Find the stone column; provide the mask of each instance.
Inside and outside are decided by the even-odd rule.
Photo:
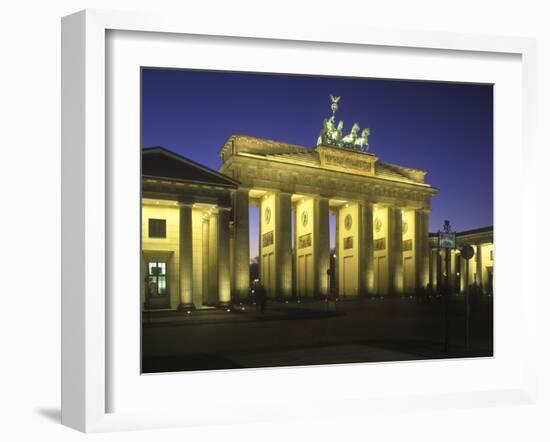
[[[468,265],[468,261],[467,261],[460,255],[459,254],[460,270],[460,293],[464,292],[466,288],[466,272],[470,270]],[[472,277],[471,272],[469,275],[469,283],[471,284],[473,278]]]
[[[206,216],[203,221],[202,228],[202,272],[203,280],[202,278],[203,296],[203,304],[208,305],[209,301],[209,220]]]
[[[292,248],[291,193],[280,192],[276,196],[276,220],[275,224],[276,228],[275,241],[276,284],[276,297],[290,298],[292,295]]]
[[[476,270],[478,281],[479,286],[482,293],[484,293],[483,278],[482,254],[482,248],[481,244],[477,244],[476,247]]]
[[[209,305],[216,305],[218,301],[219,286],[218,281],[218,212],[216,208],[211,214],[209,220],[209,274],[208,290],[206,298]]]
[[[231,305],[231,290],[229,264],[230,255],[229,252],[229,234],[230,208],[220,207],[218,211],[218,241],[217,245],[218,253],[218,284],[219,296],[218,301],[220,306],[227,306]]]
[[[250,281],[250,258],[249,235],[249,189],[238,189],[236,193],[235,200],[234,227],[234,270],[235,274],[234,279],[235,289],[235,294],[238,300],[242,300],[248,296]]]
[[[415,271],[416,291],[423,290],[427,287],[429,280],[429,238],[428,211],[424,210],[415,210],[415,217]]]
[[[458,268],[458,259],[460,259],[460,254],[454,250],[450,250],[450,258],[449,269],[450,273],[449,277],[450,291],[451,295],[456,293],[457,278]]]
[[[330,251],[329,214],[329,200],[325,197],[319,197],[314,200],[314,273],[315,277],[314,284],[314,294],[322,296],[327,296],[329,292],[327,271],[330,267],[330,260],[329,255]]]
[[[438,263],[438,258],[437,249],[430,249],[430,282],[432,286],[432,291],[435,292],[437,291],[437,281],[439,268]]]
[[[298,297],[298,223],[299,223],[297,206],[294,202],[293,209],[294,235],[293,240],[294,255],[293,258],[293,279],[292,283],[293,289],[293,297]]]
[[[181,203],[179,209],[179,270],[180,292],[180,302],[179,309],[184,310],[193,309],[193,256],[192,217],[192,204]]]
[[[359,251],[359,293],[363,296],[374,293],[374,255],[373,232],[373,204],[368,202],[359,203],[359,241],[358,245]]]
[[[403,254],[402,250],[403,246],[402,235],[402,211],[400,207],[388,207],[388,242],[389,264],[390,294],[399,295],[403,293]]]
[[[444,269],[443,257],[441,249],[437,248],[435,253],[436,259],[436,286],[438,294],[441,291],[445,284],[443,275]]]
[[[262,260],[262,219],[261,204],[261,200],[259,200],[257,206],[259,210],[258,213],[258,279],[261,280],[261,276],[262,266],[261,268]]]
[[[340,296],[340,290],[341,278],[339,266],[340,254],[341,254],[340,239],[339,241],[340,235],[340,224],[339,220],[340,216],[339,212],[340,208],[338,206],[335,210],[335,252],[336,256],[335,261],[335,296],[338,297]]]

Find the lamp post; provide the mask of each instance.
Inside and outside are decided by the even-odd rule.
[[[450,292],[450,250],[456,248],[456,233],[451,230],[450,220],[444,220],[443,231],[438,231],[438,247],[445,249],[445,270],[446,274],[445,283],[445,287],[443,295],[444,297],[444,351],[448,353],[449,341],[449,323],[448,300]]]

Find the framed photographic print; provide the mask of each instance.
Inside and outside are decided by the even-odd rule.
[[[517,262],[530,254],[522,225],[532,214],[526,190],[507,178],[512,171],[520,176],[530,158],[533,103],[533,42],[527,39],[365,30],[360,34],[336,26],[329,35],[315,28],[228,27],[200,21],[184,27],[169,18],[88,10],[63,19],[63,423],[84,431],[204,424],[302,416],[307,417],[420,407],[454,407],[530,401],[535,387],[530,347],[534,309],[532,280],[517,277],[525,271]]]

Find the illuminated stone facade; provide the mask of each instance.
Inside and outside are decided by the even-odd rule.
[[[249,202],[260,208],[259,250],[260,266],[260,278],[270,296],[284,298],[292,296],[324,296],[334,294],[339,296],[380,295],[412,293],[429,285],[429,270],[428,218],[431,198],[437,191],[423,180],[427,172],[381,162],[375,154],[323,145],[310,148],[244,135],[232,135],[219,151],[223,162],[220,172],[238,181],[241,196],[247,191]],[[336,217],[335,266],[331,273],[329,217],[332,213]],[[247,260],[248,243],[236,241],[234,255],[237,259]],[[249,228],[248,219],[242,220],[236,217],[235,229],[243,233]],[[246,264],[235,261],[234,267],[244,269]],[[243,296],[244,292],[236,288],[236,296]]]
[[[178,309],[187,310],[212,306],[225,307],[231,305],[232,276],[234,270],[231,264],[233,238],[237,233],[233,228],[232,218],[238,211],[239,194],[238,183],[230,178],[162,148],[143,149],[142,162],[142,217],[141,290],[142,302],[145,309]]]
[[[475,253],[473,258],[469,260],[469,283],[485,295],[493,295],[494,244],[492,227],[483,228],[456,233],[456,248],[451,250],[449,256],[449,282],[451,293],[458,294],[464,293],[466,285],[466,270],[467,262],[461,255],[460,250],[465,245],[471,245],[474,249]],[[430,236],[430,253],[429,257],[430,279],[430,286],[437,292],[441,292],[446,283],[446,254],[444,250],[437,247],[438,243],[437,234],[433,232]]]
[[[222,164],[219,171],[214,171],[161,148],[144,149],[142,165],[142,297],[144,308],[188,309],[212,306],[226,306],[249,295],[250,279],[250,233],[249,204],[259,207],[258,233],[260,278],[270,298],[329,296],[346,297],[411,294],[427,287],[430,281],[430,253],[428,225],[431,198],[437,191],[424,181],[425,171],[381,162],[375,154],[323,145],[308,148],[250,136],[232,135],[220,149]],[[335,249],[330,249],[330,215],[335,217]]]

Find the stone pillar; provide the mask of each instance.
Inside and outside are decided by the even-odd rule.
[[[449,268],[450,274],[449,276],[450,294],[455,294],[456,292],[457,279],[458,267],[458,259],[460,259],[460,254],[454,250],[450,250],[449,254],[450,258]]]
[[[315,277],[314,284],[314,294],[327,297],[329,292],[327,271],[330,267],[330,255],[329,200],[325,197],[319,197],[314,200],[314,261],[314,273]]]
[[[257,206],[259,210],[258,213],[258,279],[261,280],[262,262],[262,220],[261,201],[258,201],[258,205]]]
[[[469,260],[467,262],[460,254],[459,262],[460,260],[460,293],[464,293],[466,289],[466,271],[470,272],[468,275],[469,282],[471,285],[473,279],[472,274],[469,267],[468,268]]]
[[[280,192],[276,196],[276,220],[275,224],[276,228],[275,240],[276,242],[275,246],[276,280],[276,297],[290,298],[292,295],[292,229],[291,214],[292,210],[291,201],[291,193]]]
[[[415,264],[416,276],[415,274],[416,288],[417,292],[426,288],[429,282],[429,256],[430,252],[429,247],[429,238],[428,211],[424,210],[415,210]]]
[[[482,293],[484,293],[483,278],[482,254],[482,248],[481,244],[477,244],[479,245],[476,245],[476,271],[478,280],[478,284]]]
[[[395,295],[399,295],[403,293],[403,254],[402,250],[403,246],[402,235],[402,211],[400,207],[388,207],[388,243],[389,265],[389,276],[390,282],[389,292]]]
[[[179,310],[185,310],[194,308],[193,301],[193,256],[192,217],[192,204],[181,203],[179,210],[179,270],[180,292],[180,301]]]
[[[298,222],[299,224],[297,204],[295,202],[293,208],[293,218],[294,228],[293,247],[294,251],[293,262],[293,279],[292,283],[293,287],[293,297],[298,297],[299,290],[298,283]]]
[[[229,251],[229,234],[230,208],[221,207],[218,211],[218,241],[217,245],[218,253],[218,266],[219,306],[229,306],[231,303],[231,289],[229,263],[230,256]]]
[[[211,214],[209,220],[209,273],[208,271],[209,277],[208,290],[206,298],[209,305],[216,305],[218,301],[219,286],[218,281],[218,212],[216,208]]]
[[[250,258],[249,235],[249,189],[238,189],[236,193],[235,200],[234,227],[234,270],[235,274],[234,279],[235,289],[235,294],[238,300],[242,300],[248,296],[250,283]]]
[[[445,256],[441,254],[441,249],[437,248],[436,251],[435,255],[437,260],[436,263],[436,281],[437,293],[441,293],[445,284],[445,279],[443,278],[443,274],[445,267],[443,263],[443,256]]]
[[[341,251],[341,246],[339,238],[340,238],[340,223],[339,221],[340,217],[339,210],[339,206],[335,210],[335,252],[336,256],[335,261],[335,296],[338,297],[340,296],[340,291],[341,277],[339,267],[339,262]]]
[[[435,265],[436,265],[434,257],[434,252],[435,251],[430,248],[428,249],[429,255],[429,282],[432,290],[435,290],[437,285],[436,279],[435,274],[436,276],[436,269]]]
[[[374,255],[373,232],[373,207],[372,203],[364,202],[359,204],[359,255],[359,294],[363,296],[374,293]]]
[[[235,288],[235,243],[234,239],[235,231],[235,227],[233,221],[230,221],[229,228],[229,264],[230,262],[229,269],[230,278],[231,296],[232,301],[236,297]]]
[[[203,280],[202,278],[203,296],[203,304],[208,305],[209,301],[209,272],[210,268],[209,263],[209,220],[207,216],[203,221],[202,228],[202,272]]]

